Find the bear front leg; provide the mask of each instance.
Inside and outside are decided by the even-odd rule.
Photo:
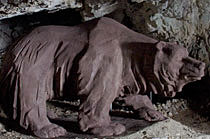
[[[80,88],[82,88],[79,94],[81,97],[81,103],[78,120],[79,119],[80,128],[83,132],[88,131],[93,134],[100,136],[106,136],[119,135],[125,131],[125,127],[123,125],[111,121],[109,116],[110,106],[114,100],[118,95],[120,85],[121,81],[122,69],[122,61],[121,52],[116,50],[106,52],[106,50],[103,50],[103,54],[105,53],[105,55],[99,55],[92,61],[92,60],[87,59],[82,62],[80,69]],[[108,49],[112,49],[110,45]],[[88,64],[90,66],[84,66]]]
[[[19,75],[19,96],[18,100],[20,107],[20,109],[17,114],[20,126],[31,131],[33,134],[41,138],[52,138],[61,136],[66,134],[66,130],[63,128],[55,124],[51,123],[47,117],[46,106],[46,102],[48,97],[47,94],[44,89],[44,80],[43,76],[39,76],[34,72],[30,72]]]
[[[110,119],[109,113],[110,109],[110,105],[111,105],[115,97],[114,95],[108,92],[105,92],[108,94],[103,94],[101,97],[100,94],[99,94],[96,96],[91,95],[81,104],[80,108],[79,117],[78,117],[81,130],[85,132],[85,131],[89,131],[89,132],[99,136],[107,136],[118,135],[124,132],[125,131],[125,127],[122,125],[118,123],[112,122]],[[98,93],[102,93],[100,91],[100,90],[97,90]],[[100,97],[102,98],[97,98]]]
[[[127,96],[124,98],[123,99],[126,105],[131,106],[132,106],[135,112],[137,112],[139,118],[142,118],[148,121],[159,121],[167,119],[160,113],[161,112],[156,111],[151,101],[147,95],[129,95],[131,96]]]

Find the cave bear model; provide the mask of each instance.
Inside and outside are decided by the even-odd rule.
[[[2,106],[6,114],[18,122],[20,126],[31,131],[38,137],[47,138],[62,136],[66,133],[65,129],[55,124],[51,123],[47,117],[46,106],[46,101],[59,97],[72,99],[78,97],[81,102],[79,109],[78,122],[82,131],[92,133],[101,136],[105,136],[118,135],[125,131],[125,126],[111,121],[109,116],[110,106],[115,99],[119,97],[124,100],[126,104],[132,106],[134,110],[138,111],[139,117],[149,121],[157,121],[165,119],[159,112],[155,111],[150,100],[146,94],[151,91],[168,96],[174,96],[175,92],[179,92],[185,84],[200,79],[204,74],[204,63],[189,57],[186,49],[174,43],[170,43],[156,40],[135,32],[129,29],[123,25],[109,18],[104,17],[79,25],[71,27],[63,26],[42,26],[35,29],[27,35],[18,41],[6,52],[0,77],[0,95]]]

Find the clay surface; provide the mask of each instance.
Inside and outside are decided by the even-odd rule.
[[[0,81],[0,100],[5,113],[19,123],[20,126],[31,131],[35,135],[42,138],[49,138],[61,136],[67,133],[65,129],[50,122],[47,117],[46,106],[46,102],[55,98],[72,99],[79,98],[81,102],[79,110],[78,120],[81,131],[92,133],[101,136],[119,135],[126,130],[124,125],[110,121],[109,113],[111,104],[116,98],[122,100],[136,111],[140,118],[150,121],[157,121],[166,119],[160,113],[154,110],[152,103],[147,96],[148,92],[152,91],[161,95],[173,97],[175,93],[181,91],[183,86],[188,83],[200,79],[204,74],[205,63],[204,63],[189,57],[186,48],[173,43],[158,41],[131,30],[111,19],[107,18],[101,18],[76,26],[71,27],[63,26],[43,26],[37,28],[10,47],[4,57],[3,69],[1,70]]]

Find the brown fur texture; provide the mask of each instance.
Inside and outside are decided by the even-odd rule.
[[[47,117],[46,106],[46,101],[51,99],[60,97],[72,99],[78,97],[81,101],[78,119],[81,131],[88,131],[96,135],[105,136],[118,135],[125,131],[125,126],[111,121],[109,116],[110,106],[117,97],[121,96],[127,105],[133,106],[133,108],[139,112],[139,118],[143,118],[149,121],[154,121],[163,120],[164,118],[161,114],[154,110],[151,102],[146,94],[151,91],[168,96],[174,96],[176,91],[180,91],[185,84],[200,79],[204,74],[205,64],[189,57],[186,49],[174,43],[161,42],[131,30],[111,19],[107,18],[101,18],[76,26],[71,27],[63,26],[44,26],[36,28],[29,34],[13,45],[4,56],[3,68],[0,77],[0,94],[2,105],[8,115],[19,123],[21,127],[32,131],[36,136],[44,138],[58,137],[66,133],[65,129],[50,122]],[[126,95],[123,90],[125,88],[130,92]]]

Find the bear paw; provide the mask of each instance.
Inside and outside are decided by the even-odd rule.
[[[64,136],[67,132],[64,128],[59,126],[55,124],[52,124],[45,126],[39,130],[33,131],[34,135],[35,135],[41,138],[53,138],[61,136]]]
[[[167,119],[166,117],[165,117],[159,112],[153,109],[145,107],[138,109],[137,111],[139,118],[142,118],[148,121],[161,121]]]

